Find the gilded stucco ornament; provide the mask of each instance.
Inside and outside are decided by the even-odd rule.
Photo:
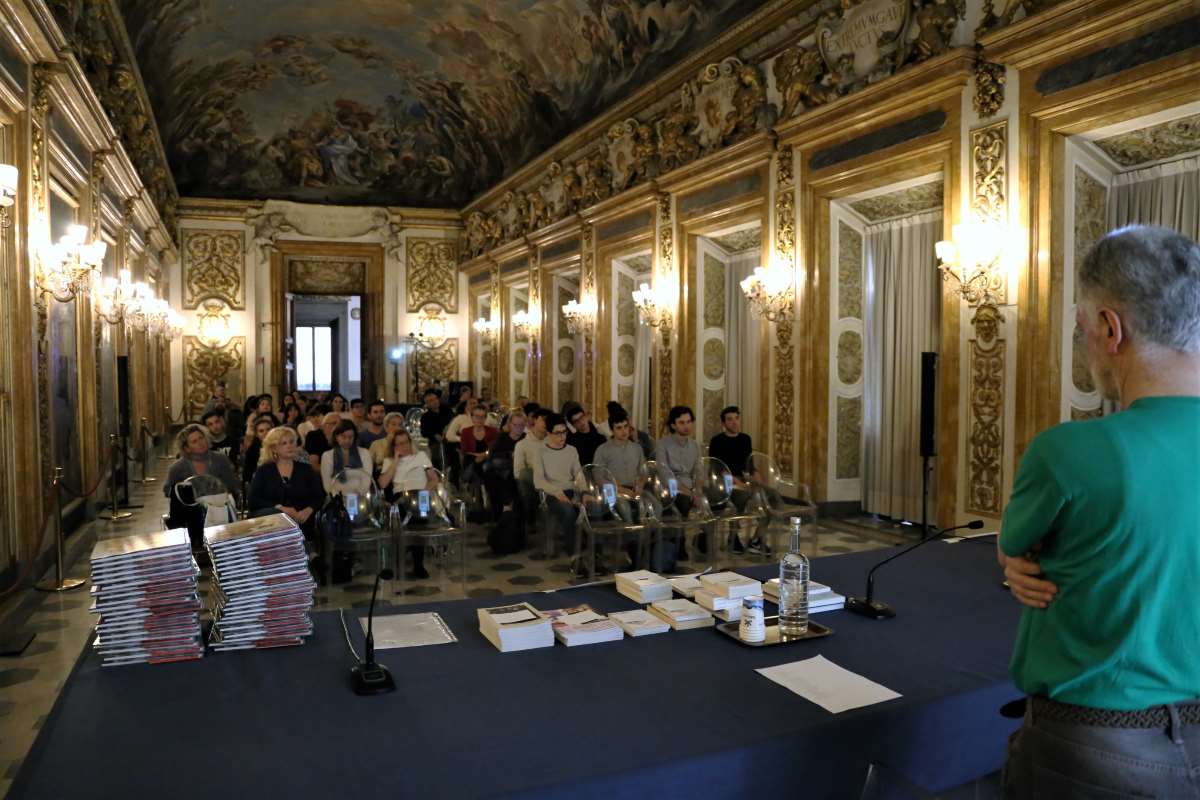
[[[975,65],[975,89],[973,97],[973,106],[980,119],[986,119],[995,115],[1003,104],[1005,95],[1006,71],[1004,65],[985,61],[979,53]]]

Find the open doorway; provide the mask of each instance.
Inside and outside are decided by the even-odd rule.
[[[361,334],[362,297],[357,295],[298,295],[294,296],[292,337],[295,344],[295,391],[338,392],[349,398],[362,397],[363,338]]]

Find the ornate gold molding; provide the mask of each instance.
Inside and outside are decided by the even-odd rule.
[[[194,336],[185,336],[183,340],[184,362],[184,392],[186,413],[190,419],[198,414],[210,397],[212,384],[215,380],[224,379],[230,383],[229,394],[232,398],[243,396],[245,384],[245,336],[232,336],[224,345],[210,346]]]
[[[185,228],[182,237],[183,279],[184,293],[183,308],[196,310],[205,299],[218,298],[233,310],[243,310],[245,306],[245,283],[243,279],[245,256],[245,232],[230,230],[208,230]]]
[[[504,331],[511,331],[511,319],[506,319],[503,313],[502,292],[499,262],[489,261],[488,266],[490,306],[490,318],[501,324],[491,350],[492,362],[490,371],[494,397],[498,400],[505,396],[508,390],[507,372],[501,370],[501,365],[507,362],[504,345],[506,338],[511,339],[511,332],[505,335]]]
[[[1000,310],[992,303],[978,306],[972,321],[977,336],[969,340],[970,356],[969,405],[971,417],[969,442],[967,512],[999,518],[1003,504],[1003,428],[1006,339],[999,337],[999,325],[1003,322]]]
[[[52,65],[37,64],[33,67],[30,106],[30,176],[32,196],[32,206],[30,239],[42,232],[49,233],[46,129],[50,105],[50,92],[53,75]],[[51,301],[47,294],[36,288],[34,292],[37,338],[37,379],[40,410],[38,414],[40,459],[43,486],[49,487],[53,471],[53,447],[51,427],[51,401],[49,379],[48,305]],[[39,268],[37,253],[30,253],[34,271]],[[32,230],[33,226],[40,227],[41,231]]]
[[[595,238],[595,227],[591,224],[583,224],[581,234],[581,273],[580,300],[596,301]],[[583,337],[584,359],[583,394],[584,402],[594,416],[597,412],[597,399],[593,394],[595,386],[595,332],[585,330]],[[561,313],[561,309],[556,309],[557,313]]]
[[[970,176],[972,189],[971,214],[978,221],[1006,225],[1008,218],[1007,200],[1008,152],[1007,119],[991,125],[972,130],[970,134],[971,157],[970,162]],[[994,270],[991,274],[989,284],[990,293],[1001,306],[1006,302],[1007,286],[1003,270]],[[969,302],[978,303],[978,299],[967,298]]]
[[[1004,65],[985,61],[978,52],[975,67],[975,88],[973,98],[973,107],[981,119],[986,119],[994,116],[1003,104],[1005,95],[1006,71]]]
[[[533,327],[533,334],[529,343],[528,378],[527,394],[533,398],[541,397],[540,374],[541,355],[544,344],[544,333],[540,322]],[[540,248],[535,248],[530,256],[528,283],[529,309],[540,317],[543,312],[543,292]]]
[[[437,348],[417,347],[412,360],[413,369],[418,372],[411,377],[414,385],[418,374],[423,385],[431,385],[436,381],[441,381],[444,386],[457,379],[458,371],[458,338],[450,337]]]
[[[793,284],[788,310],[776,325],[775,376],[774,452],[784,479],[790,482],[794,472],[794,399],[795,393],[794,374],[794,326],[791,314],[795,307],[795,288]],[[773,225],[775,234],[774,249],[778,268],[795,270],[795,218],[794,153],[791,147],[777,155],[776,188]]]
[[[656,422],[656,433],[660,432],[665,424],[670,408],[674,404],[673,371],[673,318],[676,310],[672,301],[671,307],[663,310],[663,319],[659,327],[659,357],[658,418]],[[654,286],[674,286],[677,279],[674,262],[674,232],[672,216],[673,197],[668,194],[661,194],[657,201],[658,247],[658,266]],[[665,296],[664,292],[659,295],[660,299]]]
[[[458,245],[454,239],[423,238],[409,237],[407,241],[406,275],[407,297],[407,312],[415,313],[432,303],[452,314],[458,312]]]

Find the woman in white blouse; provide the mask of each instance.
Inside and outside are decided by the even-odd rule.
[[[423,489],[432,489],[438,485],[438,474],[426,453],[414,450],[410,434],[402,427],[393,432],[388,443],[388,456],[383,460],[377,484],[382,488],[391,487],[394,492],[416,491]]]
[[[363,494],[369,486],[369,479],[373,472],[373,463],[369,451],[365,448],[357,446],[357,429],[352,421],[343,420],[334,427],[333,447],[321,454],[321,476],[326,493],[333,494],[342,487],[334,485],[334,478],[343,470],[353,469],[362,471],[367,477],[367,486],[353,488],[358,492]]]

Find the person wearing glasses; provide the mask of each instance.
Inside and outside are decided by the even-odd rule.
[[[567,443],[577,450],[581,464],[593,464],[597,449],[607,441],[606,437],[597,431],[591,423],[591,416],[581,404],[573,401],[565,404],[563,415],[572,429],[567,438]]]
[[[640,473],[645,460],[640,445],[631,439],[634,433],[632,425],[623,409],[611,411],[608,422],[613,434],[611,439],[599,447],[595,456],[594,464],[605,469],[612,474],[618,485],[618,497],[617,504],[618,512],[623,519],[630,522],[635,521],[632,509],[631,502],[635,503],[643,488],[644,480]]]
[[[562,548],[577,558],[578,554],[574,552],[574,536],[579,507],[579,488],[583,480],[582,469],[577,450],[567,443],[567,423],[561,414],[551,413],[545,416],[547,435],[538,459],[533,463],[533,480],[535,488],[545,493],[549,511],[554,524],[558,527]]]

